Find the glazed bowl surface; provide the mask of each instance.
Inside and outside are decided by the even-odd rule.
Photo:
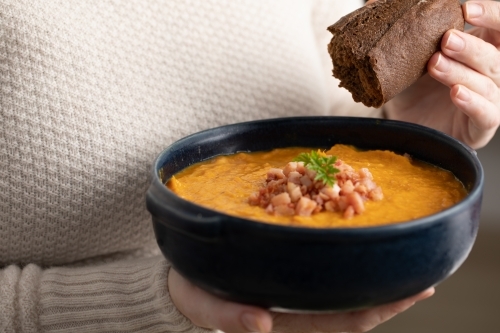
[[[151,214],[157,242],[162,252],[176,270],[191,282],[209,292],[225,299],[282,311],[303,312],[341,311],[370,307],[402,299],[436,285],[454,273],[467,257],[474,243],[478,228],[484,181],[483,170],[474,150],[445,134],[422,126],[403,122],[368,118],[340,117],[294,117],[246,122],[214,128],[191,135],[172,144],[159,154],[152,167],[152,181],[146,196],[147,207]],[[412,221],[374,227],[350,228],[313,228],[275,225],[227,215],[189,202],[179,197],[165,186],[166,181],[174,174],[193,164],[216,156],[300,146],[307,147],[329,148],[338,143],[352,145],[362,149],[382,149],[412,156],[453,172],[468,190],[468,195],[457,204],[439,213]]]

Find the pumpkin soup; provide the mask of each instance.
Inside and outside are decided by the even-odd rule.
[[[349,146],[336,145],[320,156],[325,157],[334,156],[338,157],[333,166],[337,171],[335,182],[328,184],[324,181],[322,185],[307,184],[314,192],[304,191],[304,184],[296,183],[302,188],[300,196],[295,187],[286,184],[280,187],[287,189],[281,192],[268,191],[269,183],[281,177],[280,170],[288,175],[298,170],[303,172],[300,177],[308,175],[310,180],[322,180],[317,175],[318,171],[300,170],[307,164],[302,161],[289,163],[301,155],[312,149],[298,148],[277,149],[269,152],[239,153],[228,156],[220,156],[189,167],[175,175],[168,181],[167,186],[179,196],[200,205],[229,214],[270,223],[312,227],[361,227],[402,222],[426,216],[438,212],[451,206],[466,196],[466,190],[452,173],[429,164],[387,151],[376,150],[368,151],[361,151]],[[315,202],[308,209],[304,215],[297,210],[301,197]],[[351,193],[344,203],[334,202],[333,198],[344,192]],[[260,195],[264,188],[264,193],[271,193],[262,204]],[[288,192],[289,197],[278,195]],[[286,210],[287,205],[294,210]],[[349,188],[343,189],[347,182]],[[271,201],[276,204],[270,208]],[[361,202],[363,206],[355,206]]]
[[[369,169],[363,168],[357,171],[349,165],[336,157],[320,151],[313,151],[309,153],[302,153],[292,162],[287,163],[284,168],[271,168],[267,173],[266,184],[257,192],[251,194],[248,201],[252,205],[257,205],[265,209],[269,214],[291,216],[295,215],[310,216],[325,210],[342,213],[344,218],[351,218],[355,215],[363,213],[365,209],[364,203],[369,200],[379,201],[384,197],[381,189],[374,181]]]

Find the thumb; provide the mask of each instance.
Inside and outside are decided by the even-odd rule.
[[[217,329],[227,333],[251,333],[249,332],[269,333],[272,328],[272,318],[269,312],[260,308],[236,303],[224,300],[214,296],[195,286],[184,278],[173,269],[170,269],[168,280],[169,289],[172,300],[179,311],[197,326],[210,329]]]

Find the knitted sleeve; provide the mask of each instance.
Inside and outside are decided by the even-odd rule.
[[[175,308],[170,298],[167,286],[167,278],[170,265],[160,256],[150,258],[132,259],[97,266],[74,268],[52,268],[43,270],[38,266],[31,264],[23,268],[13,265],[0,270],[0,333],[71,332],[209,332],[195,326]]]

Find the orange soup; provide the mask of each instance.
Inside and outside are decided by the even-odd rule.
[[[346,145],[334,145],[326,154],[335,156],[356,169],[368,168],[375,182],[383,190],[383,199],[376,201],[366,201],[363,213],[346,219],[341,213],[324,210],[310,216],[286,216],[271,214],[261,207],[249,204],[249,196],[265,186],[267,172],[272,168],[282,168],[300,154],[312,150],[304,148],[294,148],[278,149],[268,152],[240,153],[228,156],[220,156],[189,167],[172,177],[167,184],[170,189],[182,198],[206,207],[232,215],[270,223],[310,227],[366,227],[407,221],[436,213],[455,204],[464,198],[467,193],[462,183],[450,172],[429,164],[387,151],[376,150],[362,151]]]

